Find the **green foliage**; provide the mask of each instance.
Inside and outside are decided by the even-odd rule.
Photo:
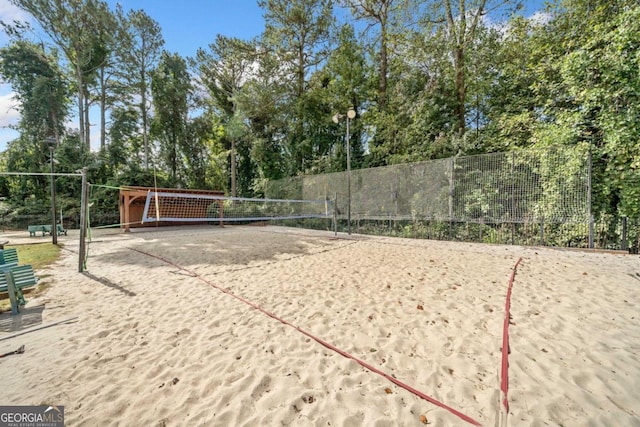
[[[265,10],[265,31],[262,41],[275,57],[277,66],[274,71],[282,83],[282,92],[276,94],[281,100],[279,108],[284,120],[278,131],[285,149],[287,173],[293,175],[304,172],[312,167],[314,158],[325,155],[322,131],[317,131],[324,121],[318,111],[324,111],[320,100],[310,95],[311,84],[309,77],[312,71],[326,60],[330,50],[330,29],[333,22],[333,3],[329,0],[261,0],[257,3]]]
[[[47,54],[41,46],[26,41],[18,40],[0,50],[0,75],[11,84],[15,92],[16,100],[20,102],[19,110],[21,114],[20,122],[18,126],[22,134],[22,140],[30,140],[35,151],[46,150],[45,137],[61,135],[68,112],[68,86],[54,56]],[[42,163],[43,157],[33,159],[34,167]]]
[[[14,5],[28,12],[34,19],[49,38],[64,55],[69,63],[72,71],[78,103],[78,111],[80,135],[82,141],[89,147],[90,143],[90,135],[89,124],[85,115],[90,101],[85,96],[89,94],[90,81],[97,65],[97,56],[102,56],[106,54],[101,36],[105,34],[106,17],[111,14],[105,2],[98,0],[10,0]]]
[[[188,99],[192,92],[191,80],[187,68],[186,61],[177,54],[170,54],[164,51],[157,69],[153,72],[151,86],[155,111],[155,116],[152,123],[151,133],[160,143],[159,149],[162,162],[169,172],[171,186],[185,185],[186,183],[183,159],[184,151],[187,147],[188,139],[188,124],[187,120],[189,108]]]
[[[633,0],[560,0],[547,6],[547,21],[538,21],[514,15],[502,23],[492,13],[491,25],[479,18],[499,2],[476,0],[428,3],[411,0],[260,0],[265,19],[265,32],[253,41],[220,36],[190,59],[163,52],[162,28],[142,10],[125,11],[120,5],[113,12],[100,0],[10,0],[30,14],[55,48],[28,41],[27,26],[19,23],[4,27],[12,42],[0,49],[0,74],[12,87],[20,104],[20,136],[9,144],[0,161],[6,170],[40,172],[49,170],[49,152],[43,139],[53,134],[59,142],[55,155],[59,170],[72,171],[89,166],[92,182],[116,185],[155,185],[219,189],[244,196],[262,196],[270,180],[306,174],[344,171],[346,167],[346,119],[333,123],[332,116],[354,108],[358,115],[348,123],[352,169],[526,148],[575,147],[578,153],[590,152],[592,161],[593,213],[596,217],[624,216],[640,219],[640,37],[640,6]],[[540,216],[555,216],[552,197],[564,186],[584,185],[572,178],[581,159],[567,158],[556,178],[547,175],[558,167],[549,163],[501,165],[502,169],[514,168],[513,183],[533,169],[547,184],[540,191],[550,196],[537,208]],[[0,177],[0,193],[12,203],[32,212],[40,209],[32,200],[46,200],[48,191],[46,177]],[[105,115],[104,146],[98,154],[88,150],[88,116],[83,113],[96,101]],[[486,217],[489,182],[480,182],[464,206],[470,216]],[[59,179],[60,200],[71,209],[78,190],[73,179]],[[80,125],[77,132],[64,129],[69,117],[71,89],[76,93]],[[503,241],[504,230],[479,228],[468,231],[490,241]],[[567,245],[583,231],[561,230]],[[462,236],[467,230],[447,227],[446,232]],[[418,226],[409,232],[420,236],[424,230]],[[344,7],[336,14],[335,3]]]

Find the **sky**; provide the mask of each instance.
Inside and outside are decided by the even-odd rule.
[[[114,9],[117,2],[126,10],[135,9],[143,9],[150,17],[158,22],[162,30],[165,41],[165,49],[170,52],[177,52],[184,56],[194,56],[198,48],[205,47],[214,41],[217,34],[247,39],[260,35],[264,29],[263,10],[257,6],[257,0],[106,0]],[[1,3],[8,0],[0,0]]]
[[[165,42],[165,49],[170,52],[180,54],[184,57],[194,56],[198,48],[207,46],[214,41],[217,34],[248,40],[261,34],[264,28],[263,10],[257,6],[257,0],[105,0],[114,9],[117,2],[121,4],[125,10],[142,9],[160,25]],[[6,127],[16,124],[19,118],[12,95],[10,85],[0,83],[0,151],[5,151],[7,142],[17,137],[18,133]],[[9,0],[0,0],[0,20],[10,22],[15,19],[30,21],[30,17],[10,4]],[[524,16],[530,16],[542,8],[542,0],[525,0]],[[99,130],[95,125],[92,129],[92,148],[98,144]],[[0,30],[0,46],[4,46],[8,41],[5,35]],[[67,125],[72,128],[78,127],[75,119]],[[36,36],[44,38],[43,34],[36,32]],[[91,122],[98,122],[97,118],[91,118]]]

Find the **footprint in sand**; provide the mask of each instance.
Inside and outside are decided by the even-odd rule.
[[[270,391],[271,385],[272,380],[270,376],[267,375],[262,377],[260,381],[254,388],[250,396],[255,400],[259,400],[263,394]]]

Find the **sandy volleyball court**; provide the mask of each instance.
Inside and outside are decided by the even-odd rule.
[[[499,424],[501,351],[507,287],[515,263],[522,258],[515,277],[511,305],[508,426],[640,426],[640,260],[637,256],[347,235],[288,228],[231,226],[225,227],[188,227],[126,233],[93,233],[86,274],[78,274],[77,235],[64,237],[64,256],[52,269],[36,272],[49,287],[41,297],[31,298],[23,316],[0,315],[0,354],[25,345],[26,353],[0,359],[0,404],[64,404],[67,425],[224,426],[410,426],[414,425],[451,426],[473,425],[463,417],[491,426]],[[75,317],[73,321],[4,340],[22,328]],[[338,348],[343,354],[321,344],[314,337]],[[375,368],[375,373],[358,363],[354,358]]]

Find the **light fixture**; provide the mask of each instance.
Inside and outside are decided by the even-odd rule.
[[[356,117],[356,112],[354,108],[350,107],[346,113],[346,140],[347,162],[347,197],[348,201],[347,204],[348,234],[351,235],[351,163],[350,154],[351,150],[350,143],[350,121]],[[334,123],[338,124],[341,118],[345,117],[345,115],[337,113],[332,117]]]

